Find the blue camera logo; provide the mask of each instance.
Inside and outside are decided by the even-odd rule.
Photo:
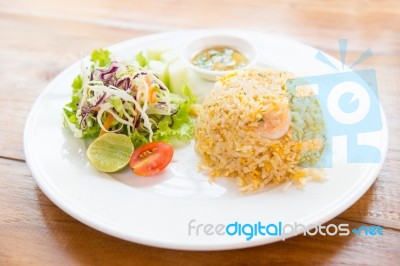
[[[287,82],[287,91],[296,97],[316,97],[320,104],[326,125],[327,131],[327,149],[318,167],[332,167],[332,138],[339,136],[345,136],[347,144],[347,163],[379,163],[381,160],[380,150],[373,146],[360,143],[359,138],[360,134],[370,132],[378,131],[382,129],[381,113],[378,95],[376,76],[375,70],[370,69],[365,70],[341,72],[325,75],[296,78]],[[305,86],[314,88],[315,95],[309,96],[296,95],[296,89]],[[341,50],[343,67],[347,41],[340,39],[339,43]],[[316,58],[332,66],[334,65],[319,51]],[[368,49],[353,66],[371,56],[371,52]],[[305,141],[307,133],[304,138],[297,141]]]

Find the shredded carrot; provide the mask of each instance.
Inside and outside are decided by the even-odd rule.
[[[150,88],[152,84],[152,80],[151,80],[149,75],[148,74],[145,76],[145,80],[149,88]]]
[[[156,88],[152,83],[152,81],[149,75],[146,75],[145,78],[145,80],[149,88],[149,103],[155,103],[157,101],[156,94],[157,91]]]
[[[155,103],[157,100],[156,95],[157,89],[154,87],[152,87],[149,92],[149,103]]]
[[[136,110],[135,109],[135,114],[136,112],[133,124],[134,128],[135,126],[139,116],[139,112]]]
[[[114,120],[114,119],[113,115],[109,114],[108,114],[104,124],[104,128],[107,130],[109,129],[111,125]],[[100,136],[106,133],[107,132],[102,129],[99,134],[99,136]]]

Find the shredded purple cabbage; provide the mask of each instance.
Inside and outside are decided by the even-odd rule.
[[[129,90],[131,86],[131,82],[130,77],[128,77],[121,79],[117,80],[116,84],[114,85],[119,88],[123,88],[125,91]]]
[[[86,120],[93,109],[97,107],[101,104],[106,100],[106,92],[103,93],[103,94],[94,105],[82,106],[81,109],[82,119],[80,122],[80,126],[81,130],[85,131],[87,127],[86,124]]]
[[[87,127],[86,122],[87,116],[88,118],[89,113],[87,112],[88,113],[84,113],[86,114],[82,116],[82,120],[80,122],[80,126],[81,130],[85,131]]]
[[[145,72],[140,72],[136,74],[135,74],[133,78],[134,79],[138,78],[140,75],[147,75],[147,73]]]
[[[115,74],[117,71],[119,67],[117,62],[113,61],[112,61],[110,66],[109,69],[104,70],[100,70],[99,79],[106,85],[113,85],[115,82]]]
[[[158,86],[159,84],[160,89],[165,91],[168,89],[162,85],[162,84],[157,82]]]

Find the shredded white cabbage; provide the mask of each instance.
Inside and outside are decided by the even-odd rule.
[[[106,97],[117,97],[126,102],[133,104],[143,120],[143,124],[147,129],[150,135],[148,140],[152,141],[152,137],[153,133],[149,119],[149,118],[144,109],[147,108],[147,104],[144,104],[143,109],[140,105],[132,96],[124,91],[119,89],[112,86],[96,85],[92,86],[88,85],[88,91],[94,92],[94,98],[98,99],[103,96],[104,92],[106,93]],[[128,115],[126,111],[123,113],[127,120],[122,119],[116,114],[110,110],[114,106],[110,103],[105,103],[101,105],[97,115],[97,120],[99,124],[104,131],[109,132],[109,130],[105,128],[101,120],[102,116],[105,111],[112,114],[117,121],[130,127],[134,129],[134,119]],[[148,90],[144,90],[145,98],[146,100],[148,96]]]

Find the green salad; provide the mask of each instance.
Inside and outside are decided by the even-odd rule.
[[[81,72],[72,83],[72,94],[71,101],[64,106],[64,125],[72,131],[76,138],[95,138],[107,132],[119,133],[129,136],[135,148],[151,142],[158,141],[169,142],[190,140],[193,136],[194,128],[194,121],[189,115],[192,105],[196,100],[188,86],[184,85],[178,88],[169,88],[168,81],[162,74],[151,68],[152,64],[158,66],[164,63],[151,60],[143,52],[137,55],[136,60],[128,61],[116,61],[110,51],[99,49],[92,52],[90,66],[81,66]],[[175,89],[179,94],[172,93]]]

